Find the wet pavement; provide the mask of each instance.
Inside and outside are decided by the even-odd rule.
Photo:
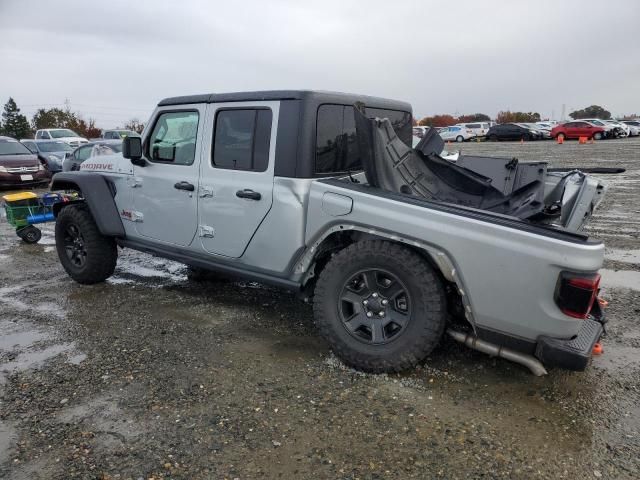
[[[582,145],[570,141],[561,146],[551,142],[463,144],[464,153],[496,154],[528,160],[547,160],[555,166],[624,166],[627,173],[603,177],[610,189],[588,230],[608,245],[602,283],[610,321],[602,355],[595,358],[586,372],[577,373],[554,370],[539,379],[520,366],[484,355],[445,340],[421,368],[401,375],[367,375],[346,368],[333,356],[314,328],[310,309],[290,294],[251,283],[232,281],[190,283],[182,265],[131,251],[122,251],[115,275],[104,284],[84,287],[69,280],[57,261],[51,224],[45,225],[40,244],[23,245],[6,223],[0,221],[0,478],[23,479],[80,478],[116,479],[283,478],[371,479],[392,478],[587,478],[640,479],[640,140],[629,139]]]

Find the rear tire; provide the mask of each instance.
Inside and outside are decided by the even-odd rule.
[[[424,359],[436,347],[444,332],[446,321],[446,310],[444,289],[433,268],[419,255],[406,247],[386,241],[370,240],[353,244],[334,255],[322,271],[315,289],[314,304],[314,318],[321,334],[328,342],[335,354],[350,366],[364,371],[376,373],[401,371],[413,367]]]
[[[91,214],[85,205],[72,205],[62,209],[57,218],[55,227],[56,247],[61,264],[72,279],[81,284],[93,284],[102,282],[113,274],[117,261],[117,247],[114,239],[101,234]]]

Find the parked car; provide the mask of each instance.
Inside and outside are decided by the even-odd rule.
[[[28,148],[18,141],[10,137],[4,136],[0,136],[0,186],[5,187],[18,187],[31,186],[41,184],[48,184],[51,177],[51,174],[40,161],[37,155],[32,153]]]
[[[459,123],[455,125],[466,129],[471,130],[476,137],[485,137],[490,127],[490,122],[474,122],[470,123]]]
[[[598,140],[605,138],[606,132],[604,126],[598,126],[586,121],[580,120],[557,125],[552,129],[551,134],[552,138],[571,139],[577,139],[581,137]]]
[[[621,122],[625,124],[625,125],[629,126],[630,130],[629,136],[639,136],[640,134],[640,121],[636,120],[624,120]]]
[[[62,163],[67,153],[73,152],[74,149],[64,141],[38,140],[24,139],[19,141],[26,146],[32,153],[36,154],[42,163],[45,164],[48,170],[53,173],[60,171],[62,171]]]
[[[73,147],[77,147],[84,143],[88,143],[87,139],[79,136],[77,133],[69,129],[40,129],[36,131],[35,138],[37,140],[58,140],[63,141]]]
[[[614,125],[607,123],[603,120],[599,119],[592,118],[588,119],[579,119],[579,121],[587,122],[593,126],[600,127],[605,129],[605,133],[604,138],[617,138],[623,136],[623,131],[618,127]]]
[[[537,139],[550,139],[551,137],[550,129],[546,129],[539,125],[535,123],[518,123],[518,125],[525,127],[532,131],[536,135]]]
[[[93,157],[105,155],[111,155],[119,153],[122,151],[122,140],[98,140],[81,146],[76,149],[64,159],[62,166],[62,171],[66,172],[79,170],[82,163],[88,159]]]
[[[602,120],[603,123],[614,126],[616,128],[617,128],[621,129],[624,133],[619,136],[623,137],[627,137],[630,136],[630,127],[624,123],[616,120]]]
[[[529,128],[516,123],[506,123],[492,126],[487,133],[486,137],[491,141],[503,141],[532,140],[537,140],[541,138],[541,134]]]
[[[439,130],[439,134],[443,140],[447,141],[451,141],[462,142],[476,137],[476,134],[472,130],[459,126],[451,126],[447,127],[444,127]]]
[[[122,154],[87,160],[79,171],[56,174],[51,189],[81,190],[83,199],[56,210],[55,242],[62,268],[79,284],[99,284],[114,273],[121,246],[186,263],[191,269],[212,271],[291,289],[312,302],[317,329],[340,358],[351,366],[371,372],[395,372],[412,367],[426,359],[445,334],[470,347],[525,364],[538,375],[546,374],[545,366],[584,370],[603,331],[604,316],[597,298],[605,244],[580,231],[604,195],[602,181],[578,171],[549,172],[545,162],[519,162],[515,159],[459,155],[457,164],[435,157],[440,138],[418,150],[410,149],[412,106],[403,102],[366,96],[311,91],[275,91],[185,96],[161,100],[151,117],[143,138],[125,137]]]
[[[122,139],[128,136],[135,136],[139,137],[140,135],[136,132],[131,130],[123,129],[114,129],[112,130],[104,130],[102,134],[101,138],[105,140]]]

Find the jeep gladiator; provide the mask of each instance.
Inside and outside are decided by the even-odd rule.
[[[455,163],[441,159],[442,141],[429,134],[412,150],[412,109],[408,103],[365,96],[313,91],[267,91],[185,96],[161,100],[141,136],[124,138],[122,155],[103,156],[83,162],[80,171],[55,174],[51,190],[76,190],[82,195],[78,201],[56,206],[56,247],[63,268],[80,284],[104,282],[115,270],[119,248],[129,248],[185,263],[194,271],[210,271],[294,290],[313,303],[315,323],[336,354],[350,366],[370,372],[401,371],[422,362],[446,334],[472,348],[522,364],[540,376],[550,367],[584,370],[603,329],[604,319],[597,295],[605,245],[580,232],[605,190],[599,181],[579,171],[560,172],[548,170],[545,162],[521,163],[514,159],[460,156]]]

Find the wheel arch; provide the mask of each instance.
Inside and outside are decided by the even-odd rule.
[[[50,190],[72,190],[77,191],[82,195],[82,200],[65,203],[59,203],[54,206],[54,216],[58,216],[60,210],[72,204],[85,203],[94,219],[99,230],[102,235],[114,237],[125,237],[124,227],[114,200],[115,188],[112,183],[99,174],[88,172],[66,172],[56,174],[53,178]]]
[[[308,247],[295,265],[294,272],[302,276],[301,284],[303,291],[311,292],[317,278],[333,254],[358,241],[375,239],[387,241],[401,245],[412,250],[420,255],[426,262],[430,264],[443,281],[448,293],[459,300],[460,310],[456,312],[462,317],[475,329],[475,324],[472,307],[462,278],[451,255],[444,250],[427,243],[404,237],[395,233],[349,224],[338,224],[327,229]]]

